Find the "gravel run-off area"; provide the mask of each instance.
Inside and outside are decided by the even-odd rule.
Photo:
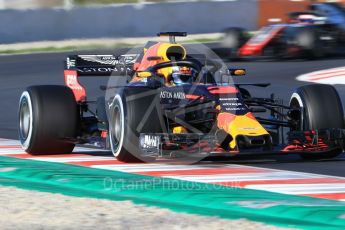
[[[57,194],[24,190],[13,187],[0,187],[0,229],[5,230],[48,230],[52,229],[65,230],[81,229],[85,230],[104,229],[124,229],[128,230],[135,229],[162,229],[166,230],[171,229],[186,229],[211,230],[222,229],[226,230],[235,229],[249,229],[256,230],[263,229],[268,230],[273,229],[283,229],[261,223],[249,221],[245,219],[230,220],[183,213],[179,213],[164,209],[135,204],[130,201],[114,201],[90,198],[85,198],[73,197]]]

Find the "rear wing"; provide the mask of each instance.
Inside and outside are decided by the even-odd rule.
[[[130,54],[126,55],[122,55],[118,56],[110,55],[76,55],[68,56],[65,63],[65,70],[72,70],[77,71],[78,76],[99,76],[122,75],[127,75],[133,73],[133,66],[137,59],[140,54]]]
[[[122,55],[118,56],[110,55],[74,55],[68,56],[65,62],[64,78],[66,86],[70,88],[73,92],[77,103],[82,103],[86,101],[86,91],[84,87],[78,82],[78,77],[85,76],[128,76],[132,75],[134,71],[133,67],[136,61],[140,54],[130,54],[128,55]]]
[[[86,101],[86,91],[83,85],[81,85],[78,79],[79,77],[88,76],[115,76],[126,77],[131,76],[135,73],[134,66],[136,62],[140,61],[141,54],[128,54],[124,55],[117,56],[111,55],[74,55],[68,56],[65,62],[65,67],[64,74],[65,84],[73,91],[75,98],[78,103],[82,103]],[[202,54],[200,55],[187,55],[187,59],[198,61],[202,64],[205,64],[206,60],[206,56]]]

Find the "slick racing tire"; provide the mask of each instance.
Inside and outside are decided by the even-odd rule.
[[[290,102],[290,106],[293,108],[303,108],[302,120],[300,128],[303,130],[326,129],[331,128],[344,128],[344,114],[341,101],[339,96],[336,90],[333,86],[320,84],[313,84],[300,87],[293,93]]]
[[[336,90],[333,86],[327,85],[317,84],[313,84],[300,87],[293,93],[290,102],[290,108],[301,108],[302,110],[301,118],[297,126],[297,130],[313,130],[322,129],[339,128],[341,129],[345,127],[344,122],[344,114],[341,100]],[[333,152],[326,156],[326,158],[324,154],[301,154],[301,157],[307,159],[332,158],[340,154],[343,151],[340,149],[339,151]]]
[[[70,153],[73,151],[75,144],[69,140],[76,138],[76,136],[78,121],[78,108],[74,98],[73,92],[67,86],[43,85],[41,86],[32,86],[27,88],[21,95],[19,105],[19,139],[23,148],[27,153],[35,155],[46,154],[59,154]]]
[[[245,33],[244,29],[235,27],[231,28],[229,28],[224,31],[224,35],[222,41],[222,43],[223,47],[235,49],[237,49],[245,43]]]
[[[301,48],[304,56],[311,59],[320,58],[324,57],[325,55],[323,48],[323,46],[320,41],[318,33],[316,29],[312,27],[303,27],[300,32],[296,35],[296,42],[297,46]]]
[[[221,43],[221,47],[227,51],[222,53],[226,53],[228,54],[224,58],[230,59],[234,59],[239,58],[238,54],[237,53],[238,49],[247,41],[246,37],[245,30],[241,28],[233,27],[234,28],[229,28],[224,31],[224,34]],[[229,53],[229,49],[231,50],[230,55]]]
[[[110,106],[109,117],[109,129],[110,145],[114,156],[119,160],[125,162],[145,162],[155,160],[151,157],[141,155],[140,145],[139,143],[140,133],[162,133],[162,116],[160,113],[159,102],[158,91],[140,87],[129,87],[116,94]]]

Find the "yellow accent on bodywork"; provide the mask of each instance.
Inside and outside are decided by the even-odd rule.
[[[231,149],[235,148],[237,144],[236,142],[236,138],[238,135],[253,136],[259,136],[269,134],[266,130],[258,121],[251,118],[245,115],[236,115],[236,116],[233,121],[228,124],[225,124],[224,127],[218,127],[223,129],[232,136],[233,140],[231,141],[229,145]]]
[[[163,57],[162,58],[162,62],[166,62],[171,61],[167,56],[167,53],[168,49],[172,47],[181,48],[182,51],[183,49],[183,55],[181,59],[185,59],[186,55],[186,51],[184,47],[182,45],[178,44],[165,43],[161,43],[157,51],[157,56]],[[172,67],[167,67],[159,70],[158,72],[167,78],[172,72]]]
[[[147,78],[152,76],[152,73],[151,72],[141,71],[143,72],[138,72],[136,73],[138,77],[143,78]]]
[[[173,47],[178,48],[182,50],[183,54],[181,59],[185,59],[186,55],[186,51],[185,49],[182,45],[178,44],[165,43],[161,43],[161,44],[158,49],[157,54],[157,56],[159,56],[163,58],[163,61],[169,61],[171,60],[167,57],[167,53],[168,49]]]
[[[173,133],[176,134],[183,133],[187,133],[187,131],[184,127],[180,126],[175,127],[173,129]]]

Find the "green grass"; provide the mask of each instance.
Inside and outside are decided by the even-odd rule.
[[[95,0],[74,0],[73,3],[78,5],[82,5],[97,4],[110,4],[127,3],[139,3],[139,1],[137,0]]]
[[[77,5],[81,5],[86,6],[84,5],[101,4],[114,4],[131,3],[142,3],[142,1],[138,0],[73,0],[73,4]],[[174,0],[172,0],[145,0],[145,2],[170,2]],[[188,2],[187,0],[185,1]]]
[[[67,46],[59,48],[53,47],[49,47],[20,49],[16,49],[0,50],[0,55],[24,54],[37,53],[45,53],[60,52],[77,51],[98,50],[110,50],[120,48],[130,48],[141,44],[116,43],[118,44],[112,45],[91,45],[71,46]],[[217,39],[211,39],[203,38],[197,39],[198,38],[184,42],[181,43],[183,44],[198,43],[203,43],[216,42],[219,40]]]
[[[68,46],[60,48],[52,47],[37,48],[21,49],[12,49],[4,50],[0,51],[0,55],[24,54],[37,53],[47,53],[60,52],[77,51],[98,50],[105,50],[130,47],[131,47],[135,46],[131,44],[120,43],[113,46],[92,45],[90,46]]]

